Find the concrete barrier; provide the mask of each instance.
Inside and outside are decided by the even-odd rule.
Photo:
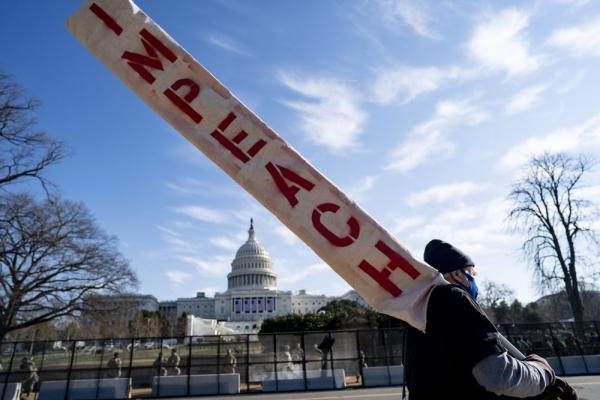
[[[584,356],[574,356],[552,357],[547,358],[548,362],[558,375],[583,375],[587,374],[600,373],[600,355],[588,355]]]
[[[130,398],[131,378],[110,378],[108,379],[91,379],[71,380],[68,385],[68,400],[111,399],[126,399]],[[62,381],[42,381],[39,392],[38,399],[49,400],[64,400],[67,388],[67,380]]]
[[[173,376],[155,376],[152,381],[152,397],[184,396],[188,394],[188,379],[190,387],[189,394],[194,395],[225,394],[236,394],[240,393],[240,374],[236,373],[218,374],[189,375]]]
[[[365,387],[381,386],[402,385],[404,381],[404,367],[401,365],[393,365],[391,366],[367,367],[363,368],[362,372],[363,382]]]
[[[2,398],[2,400],[20,400],[21,390],[21,382],[10,382],[6,384],[6,389]],[[5,384],[0,382],[0,397],[4,389]]]
[[[585,355],[584,358],[586,362],[589,372],[589,373],[594,374],[600,374],[600,355]]]
[[[333,375],[331,370],[306,370],[306,385],[305,387],[304,375],[303,371],[286,371],[277,373],[277,381],[274,373],[265,374],[262,384],[262,392],[287,391],[299,391],[307,389],[312,390],[335,389],[341,389],[346,387],[345,378],[345,371],[342,369],[335,369]]]

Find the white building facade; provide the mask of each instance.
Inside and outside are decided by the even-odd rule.
[[[273,269],[273,264],[266,249],[257,240],[255,230],[251,219],[247,240],[237,251],[231,265],[231,271],[227,276],[227,291],[215,293],[214,297],[207,297],[204,292],[198,292],[195,297],[179,298],[175,301],[164,301],[159,304],[154,296],[144,295],[137,295],[124,298],[107,298],[108,301],[122,302],[134,300],[138,303],[129,309],[161,310],[173,325],[184,313],[188,318],[192,317],[192,327],[195,323],[203,333],[205,329],[216,329],[247,333],[258,331],[263,320],[279,316],[314,313],[332,301],[338,299],[346,299],[356,301],[363,305],[367,304],[353,289],[340,297],[331,297],[321,294],[311,294],[302,289],[296,295],[289,291],[279,290],[277,286],[277,275]],[[194,318],[200,319],[194,323]],[[190,330],[190,321],[187,326]]]
[[[227,275],[228,287],[224,293],[215,293],[215,316],[217,320],[228,321],[259,321],[277,316],[286,315],[292,313],[292,292],[277,290],[277,276],[273,269],[272,262],[266,250],[258,242],[253,225],[251,220],[247,241],[239,248],[231,265],[231,272]]]

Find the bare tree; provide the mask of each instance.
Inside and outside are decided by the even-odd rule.
[[[481,294],[478,299],[478,303],[485,308],[493,308],[499,305],[503,300],[507,303],[511,303],[514,298],[515,291],[507,285],[491,281],[483,281],[482,286]]]
[[[38,103],[28,98],[20,86],[12,82],[8,76],[0,71],[0,190],[6,192],[8,186],[24,182],[30,179],[37,180],[47,192],[49,182],[43,175],[46,168],[58,162],[66,155],[63,144],[51,138],[43,132],[37,132],[32,129],[36,123],[35,114]]]
[[[0,342],[8,332],[76,314],[83,309],[85,296],[95,293],[111,293],[123,291],[137,284],[136,276],[116,247],[116,240],[102,231],[84,206],[79,203],[49,198],[39,202],[27,194],[5,195],[0,202]]]
[[[579,196],[583,176],[592,167],[592,162],[584,156],[573,157],[561,152],[560,154],[546,154],[532,159],[527,166],[524,174],[514,186],[509,196],[513,203],[513,208],[509,215],[516,227],[526,233],[527,237],[522,247],[525,255],[530,258],[538,287],[544,292],[554,292],[564,290],[569,301],[575,321],[580,324],[583,319],[584,311],[580,287],[584,265],[589,265],[585,256],[586,244],[598,244],[597,237],[591,227],[593,217],[592,204]]]

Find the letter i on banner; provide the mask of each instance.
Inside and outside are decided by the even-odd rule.
[[[239,100],[193,57],[130,0],[91,0],[83,3],[67,22],[67,28],[79,41],[145,102],[270,211],[313,250],[370,304],[379,311],[404,320],[419,329],[424,330],[428,296],[433,286],[446,283],[439,273],[415,257],[396,239],[309,163]],[[275,308],[267,298],[265,309]]]

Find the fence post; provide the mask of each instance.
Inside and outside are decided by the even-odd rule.
[[[387,344],[387,340],[386,336],[387,330],[383,329],[381,333],[382,335],[382,340],[384,349],[385,359],[385,364],[387,372],[388,380],[388,386],[391,386],[392,383],[391,378],[391,374],[389,366],[389,352]]]
[[[187,394],[189,397],[191,390],[190,386],[191,384],[191,373],[192,353],[192,344],[193,336],[188,336],[188,355],[187,376]]]
[[[160,393],[163,369],[166,371],[168,376],[168,364],[164,365],[165,356],[163,354],[163,339],[161,336],[159,344],[159,354],[161,358],[159,361],[157,381],[157,387],[156,392],[158,397],[160,397]]]
[[[70,383],[75,355],[76,349],[76,342],[74,339],[72,342],[71,356],[69,364],[69,368],[67,372],[67,381],[66,385],[65,390],[64,400],[68,400],[69,396]]]
[[[303,351],[302,360],[303,375],[304,387],[305,391],[308,390],[308,386],[306,372],[306,357],[305,336],[305,332],[301,332],[301,346]]]
[[[249,392],[249,368],[250,370],[249,363],[250,339],[250,335],[246,333],[246,392]]]
[[[9,376],[11,375],[13,363],[16,351],[16,342],[13,342],[12,351],[9,363],[9,365],[4,381],[4,386],[3,386],[1,399],[5,399],[4,398],[7,388]],[[1,345],[0,343],[0,347],[1,349]]]
[[[128,376],[126,377],[132,381],[132,375],[133,362],[133,358],[135,347],[135,338],[132,338],[131,341],[130,346],[129,362],[128,371]],[[117,375],[119,372],[121,371],[117,371]],[[133,382],[132,382],[132,386],[133,386]]]
[[[101,372],[103,361],[103,356],[104,356],[106,340],[102,340],[102,347],[99,365],[98,364],[97,379],[96,386],[95,399],[98,400],[100,382],[101,376]]]
[[[585,358],[585,355],[579,341],[579,339],[576,333],[575,325],[573,322],[572,326],[572,330],[576,345],[582,359],[585,368],[586,374],[590,374],[589,368],[587,362]],[[585,331],[584,334],[585,336]]]
[[[220,379],[221,371],[220,373],[221,355],[221,344],[222,336],[218,334],[217,339],[218,337],[217,346],[217,394],[220,394]]]
[[[551,323],[547,323],[548,328],[552,339],[552,346],[557,357],[559,362],[559,364],[564,374],[566,375],[566,371],[563,364],[561,356],[556,346],[557,340],[555,336],[554,335],[551,325]]]
[[[363,375],[363,358],[361,354],[361,350],[359,334],[359,330],[355,330],[355,339],[357,351],[359,369],[359,373],[361,381],[361,387],[365,386]]]
[[[333,345],[331,345],[330,350],[330,364],[332,377],[333,387],[334,390],[337,387],[336,382],[335,370],[334,365],[334,354]],[[330,343],[332,343],[332,336],[330,331],[328,331],[329,344]]]
[[[274,368],[274,372],[276,388],[276,392],[279,392],[278,372],[277,353],[277,333],[273,334],[273,352]]]

